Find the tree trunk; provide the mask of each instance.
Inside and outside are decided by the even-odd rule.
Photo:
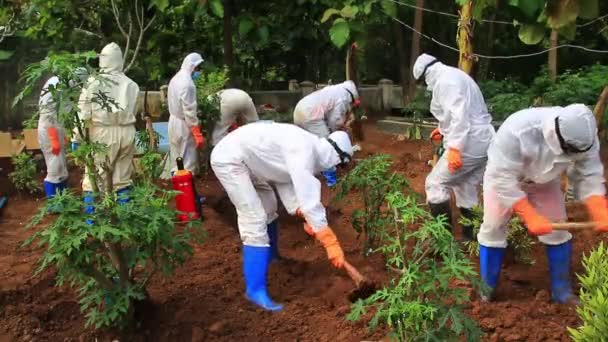
[[[471,0],[461,7],[458,34],[458,44],[460,52],[459,55],[459,68],[470,75],[472,72],[474,64],[473,49],[473,31],[472,14],[473,0]]]
[[[604,128],[602,124],[602,118],[604,113],[606,109],[606,103],[608,100],[608,86],[606,86],[599,97],[597,102],[594,108],[594,113],[597,124],[598,130],[598,134],[602,134],[604,130]]]
[[[500,0],[496,0],[496,5],[490,17],[491,22],[488,23],[488,33],[486,41],[486,47],[484,51],[486,55],[493,55],[494,39],[496,26],[494,21],[496,20],[497,14],[500,8]],[[478,72],[476,74],[478,80],[486,80],[488,77],[491,64],[491,59],[484,59],[479,62]]]
[[[399,68],[400,78],[400,82],[402,89],[402,93],[403,103],[406,103],[408,97],[409,73],[408,67],[409,63],[407,63],[406,58],[405,41],[402,27],[400,23],[393,21],[393,27],[395,39],[396,44]]]
[[[551,50],[549,52],[548,66],[550,79],[555,82],[557,75],[557,61],[558,55],[557,57],[558,52],[555,48],[558,44],[558,31],[552,29],[550,39],[550,46]]]
[[[228,68],[230,80],[229,83],[233,83],[233,79],[235,75],[233,71],[233,63],[234,59],[233,50],[233,42],[232,9],[232,0],[224,0],[223,3],[224,7],[223,28],[223,34],[224,56],[223,61],[225,66]]]
[[[421,35],[414,32],[413,34],[412,41],[410,57],[410,67],[407,73],[408,84],[407,99],[408,102],[414,98],[416,90],[416,85],[415,81],[412,77],[411,71],[417,58],[420,54],[420,47]],[[416,0],[416,6],[418,7],[415,12],[414,27],[418,32],[422,32],[423,20],[423,11],[421,10],[424,6],[424,0]]]

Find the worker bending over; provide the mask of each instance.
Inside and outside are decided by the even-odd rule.
[[[498,280],[507,242],[507,224],[514,212],[523,220],[531,234],[539,236],[539,240],[546,246],[551,284],[552,300],[559,303],[577,302],[571,290],[569,271],[572,246],[572,235],[566,231],[553,231],[551,222],[561,222],[567,220],[563,195],[560,186],[560,175],[571,166],[571,174],[578,184],[573,184],[577,192],[576,196],[584,201],[598,231],[608,231],[608,210],[602,165],[599,153],[600,149],[595,119],[591,111],[581,103],[563,107],[531,108],[514,113],[502,124],[488,151],[488,164],[484,179],[484,215],[478,238],[480,249],[480,271],[482,279],[492,290],[491,296],[484,296],[485,301],[491,299]]]
[[[215,124],[212,136],[212,145],[214,146],[230,132],[243,124],[254,122],[259,120],[258,114],[252,99],[245,91],[238,89],[226,89],[218,92],[217,95],[220,100],[220,109],[221,115],[219,119]]]
[[[40,96],[39,105],[38,139],[41,150],[45,159],[47,174],[44,180],[44,190],[48,199],[52,198],[59,192],[67,187],[68,172],[65,151],[65,131],[63,126],[59,121],[57,104],[53,99],[53,88],[59,84],[59,77],[53,76],[44,85]]]
[[[204,139],[200,128],[200,124],[197,114],[197,93],[194,81],[200,77],[201,73],[199,69],[200,65],[204,60],[199,53],[190,53],[183,61],[181,68],[170,81],[168,88],[168,107],[170,115],[168,126],[168,131],[170,147],[170,161],[172,164],[172,172],[177,171],[177,165],[175,161],[178,157],[182,157],[184,162],[184,168],[189,171],[195,176],[198,172],[198,156],[197,149],[204,147]]]
[[[462,216],[472,218],[472,208],[479,204],[478,193],[487,160],[487,150],[496,131],[491,124],[492,118],[488,111],[482,94],[478,86],[471,77],[459,69],[445,65],[432,56],[422,53],[413,66],[413,76],[417,81],[426,82],[428,90],[432,92],[430,111],[438,121],[438,127],[432,133],[431,137],[443,136],[443,145],[448,154],[443,154],[426,179],[425,188],[428,203],[433,216],[445,215],[448,220],[448,227],[451,231],[452,218],[450,202],[450,191],[454,192],[456,203]],[[466,240],[473,240],[473,226],[463,226],[463,235]]]
[[[82,185],[85,196],[85,202],[89,203],[93,201],[92,195],[93,187],[87,175],[91,172],[97,172],[99,190],[106,191],[115,191],[120,195],[125,195],[132,184],[133,158],[135,151],[135,114],[139,88],[137,84],[123,73],[123,56],[120,47],[114,43],[110,43],[103,48],[99,56],[100,75],[98,79],[90,79],[82,93],[79,102],[79,116],[88,128],[91,142],[106,145],[106,151],[95,156],[95,162],[96,170],[85,169]],[[97,98],[102,92],[110,101],[106,103],[99,103]],[[108,177],[112,180],[113,189],[107,189]],[[93,211],[92,205],[85,208],[89,213]],[[107,168],[111,174],[105,173]]]
[[[353,81],[348,80],[342,83],[325,87],[306,96],[298,102],[294,110],[294,123],[319,137],[324,138],[328,136],[332,132],[345,129],[345,125],[352,115],[352,111],[360,105],[359,96],[355,85]],[[332,167],[324,171],[323,174],[326,179],[327,185],[331,187],[337,183],[336,169]]]
[[[278,257],[277,210],[277,201],[272,186],[274,186],[286,210],[292,215],[297,214],[306,220],[305,228],[309,234],[314,236],[326,248],[329,259],[335,267],[341,268],[344,263],[344,254],[334,233],[328,225],[325,209],[321,202],[321,184],[314,174],[349,161],[352,156],[352,146],[348,135],[341,131],[334,132],[326,138],[320,138],[293,125],[268,122],[256,122],[242,127],[228,135],[216,145],[211,155],[211,165],[215,174],[225,189],[237,212],[239,233],[243,242],[243,266],[247,299],[267,310],[276,311],[282,309],[282,305],[274,303],[267,293],[266,281],[269,263]]]

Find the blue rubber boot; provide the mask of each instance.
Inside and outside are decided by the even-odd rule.
[[[95,211],[94,207],[92,203],[94,202],[94,198],[93,193],[89,191],[85,191],[84,193],[83,191],[84,199],[84,204],[85,202],[84,210],[86,214],[93,214]],[[89,226],[93,224],[93,220],[91,219],[87,219],[86,222]]]
[[[282,305],[274,303],[267,293],[267,276],[270,259],[271,247],[258,247],[243,245],[243,268],[246,287],[246,296],[248,300],[268,311],[279,311],[283,309]]]
[[[483,301],[491,301],[497,286],[504,257],[506,248],[501,248],[487,247],[480,244],[479,247],[480,269],[480,275],[484,283],[490,288],[490,292],[487,294],[482,294],[481,297]]]
[[[131,200],[130,195],[131,187],[129,186],[116,191],[117,197],[117,203],[120,205],[122,205],[127,203]]]
[[[281,258],[279,254],[278,247],[278,221],[276,218],[274,221],[267,225],[267,231],[270,241],[271,252],[270,253],[270,260],[271,262],[277,260]]]
[[[50,199],[54,197],[57,191],[56,189],[57,185],[58,184],[47,181],[44,181],[43,184],[44,189],[47,199]]]
[[[572,249],[572,242],[570,241],[554,246],[550,245],[546,245],[546,250],[548,259],[551,285],[552,300],[555,302],[565,304],[563,303],[577,302],[578,300],[572,292],[570,280],[570,264]]]
[[[65,191],[63,190],[67,189],[67,180],[64,180],[56,185],[56,192]]]
[[[336,185],[337,181],[336,167],[329,169],[322,172],[323,175],[326,180],[326,183],[330,188]]]

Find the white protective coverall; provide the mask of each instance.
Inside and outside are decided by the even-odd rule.
[[[244,124],[254,122],[259,120],[258,114],[252,99],[245,91],[238,89],[226,89],[218,92],[217,94],[220,98],[220,107],[221,115],[220,120],[216,122],[212,136],[212,145],[214,146],[227,135],[231,126],[239,121]]]
[[[68,172],[64,146],[65,132],[64,127],[59,123],[57,109],[57,105],[53,100],[53,95],[47,90],[52,86],[56,86],[60,81],[55,75],[49,79],[43,87],[39,101],[38,141],[45,160],[47,171],[47,175],[44,180],[55,184],[61,183],[68,178]],[[59,141],[62,147],[60,153],[56,155],[52,153],[51,142],[48,133],[48,128],[55,128],[58,133]]]
[[[428,88],[432,93],[430,111],[439,123],[439,130],[443,137],[443,142],[446,152],[442,156],[426,179],[425,188],[428,203],[442,203],[450,200],[450,189],[454,192],[456,204],[459,208],[469,209],[479,204],[478,190],[482,180],[487,158],[487,150],[496,131],[491,124],[492,118],[487,109],[481,90],[471,77],[459,69],[437,62],[427,69],[425,75],[422,75],[424,68],[436,58],[423,53],[416,61],[413,70],[414,78],[425,77]],[[460,151],[462,160],[462,167],[453,174],[448,169],[447,151],[450,147]]]
[[[560,175],[570,167],[577,192],[576,197],[583,200],[592,195],[606,195],[603,167],[599,154],[599,142],[593,117],[588,108],[580,103],[564,107],[530,108],[512,114],[501,126],[488,151],[488,163],[484,178],[484,215],[478,238],[480,244],[488,247],[503,248],[507,247],[507,235],[506,226],[512,215],[512,208],[515,203],[526,196],[539,213],[554,223],[567,219],[563,195],[560,186]],[[564,154],[556,133],[555,118],[559,116],[571,118],[569,131],[580,131],[577,135],[591,137],[588,142],[581,142],[581,146],[589,145],[595,139],[592,148],[584,153]],[[543,243],[549,245],[560,245],[571,239],[572,235],[566,231],[555,231],[538,238]],[[564,126],[560,124],[563,136],[567,139]]]
[[[191,128],[199,125],[199,120],[197,116],[197,96],[195,84],[192,78],[192,74],[196,67],[204,61],[199,53],[190,53],[183,61],[181,68],[171,80],[168,87],[168,107],[170,114],[168,131],[170,146],[170,165],[173,165],[172,171],[178,170],[175,161],[177,157],[182,157],[184,162],[184,168],[194,174],[198,174],[198,154],[195,140],[191,132]]]
[[[348,80],[342,83],[325,87],[306,96],[298,102],[294,110],[294,123],[308,131],[320,137],[327,137],[330,133],[344,128],[347,120],[347,114],[352,111],[353,101],[352,94],[355,99],[359,98],[357,90],[353,81]]]
[[[112,173],[113,188],[114,192],[132,185],[133,159],[135,151],[135,129],[134,124],[136,120],[135,113],[139,89],[138,85],[123,73],[123,57],[120,47],[114,43],[110,43],[103,48],[99,56],[100,76],[106,79],[102,81],[90,79],[87,87],[83,90],[79,103],[79,115],[81,120],[89,121],[89,132],[92,142],[102,143],[107,146],[107,154],[99,155],[95,161],[100,178],[100,188],[105,190],[106,177],[108,177],[102,167],[107,161],[114,166]],[[109,104],[110,110],[92,101],[100,91],[106,94],[114,103]],[[88,177],[83,177],[83,191],[93,191]]]
[[[321,202],[321,185],[315,175],[323,170],[338,165],[341,161],[339,155],[326,139],[318,137],[294,125],[263,121],[259,121],[242,127],[229,134],[216,145],[211,155],[211,166],[237,210],[239,231],[244,245],[262,247],[270,246],[266,226],[277,218],[277,206],[276,197],[270,186],[274,186],[286,210],[293,215],[298,207],[315,233],[328,226],[325,209]],[[352,146],[350,140],[345,132],[335,132],[331,137],[342,150],[352,156]]]

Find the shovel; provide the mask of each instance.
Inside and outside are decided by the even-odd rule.
[[[354,282],[357,288],[349,293],[348,297],[351,302],[355,302],[359,299],[364,299],[370,296],[376,292],[377,288],[376,284],[363,276],[356,268],[346,261],[345,261],[343,266],[349,276]]]
[[[565,222],[561,223],[553,223],[552,226],[553,230],[563,231],[564,230],[591,230],[595,228],[595,223],[593,222]]]

